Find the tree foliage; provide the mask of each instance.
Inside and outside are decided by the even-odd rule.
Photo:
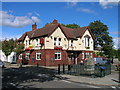
[[[75,28],[80,28],[80,26],[76,24],[61,24],[62,26],[74,29]]]
[[[94,43],[94,49],[97,50],[98,46],[101,47],[101,51],[103,51],[103,54],[106,55],[106,56],[111,58],[113,55],[113,43],[111,35],[110,37],[109,34],[107,25],[104,24],[100,21],[93,21],[95,22],[91,22],[89,25],[90,28],[95,38]]]
[[[17,40],[11,39],[7,40],[2,41],[2,50],[5,54],[6,56],[10,55],[10,53],[14,51],[14,52],[19,53],[21,53],[24,47],[24,45],[22,44],[18,44]]]

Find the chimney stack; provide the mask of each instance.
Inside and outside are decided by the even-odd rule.
[[[58,22],[55,18],[52,23],[53,24],[58,24]]]
[[[33,31],[37,29],[37,27],[36,23],[32,25],[32,31]]]

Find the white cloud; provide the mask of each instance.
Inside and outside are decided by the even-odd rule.
[[[77,8],[77,11],[79,11],[87,13],[98,14],[96,12],[90,9],[86,8]]]
[[[99,0],[99,4],[105,9],[110,8],[114,7],[113,6],[118,4],[118,1],[120,1],[120,0],[103,0]]]
[[[113,38],[114,46],[115,50],[116,49],[120,48],[120,37],[115,37],[117,38]]]
[[[5,26],[14,27],[18,28],[26,26],[35,22],[40,22],[40,19],[38,17],[34,16],[29,17],[27,16],[16,16],[12,15],[5,11],[0,11],[0,25]]]
[[[78,1],[79,0],[63,0],[68,3],[67,4],[68,7],[72,7],[76,5]]]
[[[36,18],[38,17],[32,16],[32,20],[35,22],[40,22],[40,19]]]

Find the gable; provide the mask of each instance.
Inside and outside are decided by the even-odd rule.
[[[87,29],[84,33],[82,37],[84,37],[88,35],[88,37],[89,35],[91,39],[92,38],[93,40],[93,38],[89,30]]]
[[[63,32],[60,27],[57,27],[51,35],[51,36],[56,37],[66,38],[65,34]]]

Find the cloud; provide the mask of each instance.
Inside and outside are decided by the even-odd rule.
[[[26,26],[35,22],[40,22],[40,19],[38,17],[34,16],[29,17],[27,16],[16,16],[9,14],[9,12],[4,11],[0,11],[0,25],[5,26],[13,27],[18,28]]]
[[[120,1],[120,0],[103,0],[99,0],[99,4],[103,7],[102,8],[106,9],[109,8],[113,8],[113,6],[118,4],[118,1]]]
[[[67,7],[72,7],[77,5],[78,0],[65,0],[63,1],[67,2]]]
[[[82,12],[88,13],[97,14],[96,12],[90,9],[86,8],[78,8],[75,10]]]
[[[110,32],[108,33],[115,34],[120,34],[120,32]]]
[[[120,48],[120,37],[115,37],[114,39],[113,37],[114,47],[116,49]]]

